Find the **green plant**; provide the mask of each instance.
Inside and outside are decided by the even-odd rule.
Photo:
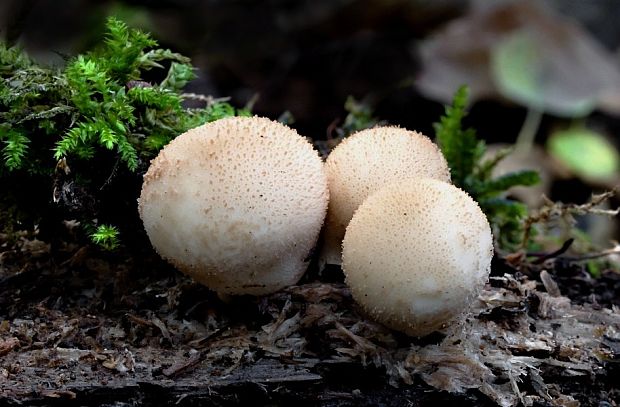
[[[61,217],[75,217],[87,225],[96,217],[102,217],[111,224],[118,223],[118,210],[114,204],[133,199],[137,194],[135,186],[127,187],[129,194],[110,199],[108,189],[120,185],[135,185],[140,173],[163,146],[179,134],[195,126],[229,116],[251,114],[248,110],[235,108],[227,102],[204,97],[205,106],[201,108],[186,108],[183,99],[192,96],[181,93],[185,85],[196,76],[189,58],[158,46],[157,42],[144,32],[130,28],[120,20],[112,17],[107,20],[105,37],[94,49],[70,59],[63,68],[52,68],[39,65],[18,49],[0,42],[0,185],[27,185],[32,190],[22,191],[11,189],[1,201],[2,207],[29,207],[29,223],[37,223],[51,211]],[[93,242],[109,245],[112,234],[91,234]],[[48,206],[49,195],[54,197],[53,209]],[[15,224],[27,219],[11,219]],[[6,221],[2,228],[11,229]]]
[[[453,183],[467,192],[477,201],[489,219],[500,247],[510,250],[516,248],[520,244],[523,231],[522,221],[527,215],[527,209],[524,204],[504,197],[505,192],[512,187],[521,185],[526,186],[534,185],[540,181],[538,172],[526,170],[510,173],[497,177],[493,177],[492,172],[495,166],[510,153],[510,149],[502,151],[490,159],[483,159],[486,148],[484,141],[478,139],[475,130],[470,128],[464,129],[462,122],[466,115],[466,109],[468,97],[468,89],[464,85],[455,93],[452,105],[446,107],[444,116],[434,125],[436,133],[436,139],[450,167]]]
[[[91,240],[106,250],[113,250],[119,247],[120,242],[119,235],[119,231],[117,227],[110,225],[99,225],[94,232],[90,234]]]
[[[363,101],[358,101],[352,96],[347,96],[344,107],[347,114],[342,125],[336,129],[340,137],[345,137],[358,131],[373,127],[379,124],[379,120],[374,117],[372,107]]]

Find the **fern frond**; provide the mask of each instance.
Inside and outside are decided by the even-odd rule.
[[[136,150],[133,145],[129,142],[125,136],[119,135],[117,142],[117,150],[121,157],[121,160],[125,162],[129,170],[133,171],[137,170],[138,164],[138,154]]]
[[[111,129],[106,127],[101,130],[99,137],[99,142],[103,145],[108,149],[110,150],[114,148],[118,141],[118,137]]]
[[[94,53],[99,59],[106,62],[106,68],[111,72],[113,77],[122,82],[139,78],[139,71],[141,63],[141,56],[145,54],[145,49],[157,46],[157,41],[151,38],[150,35],[136,29],[129,29],[125,23],[113,17],[109,17],[106,24],[107,32],[103,47],[98,50]]]
[[[462,122],[466,115],[468,92],[467,87],[461,87],[456,92],[451,106],[446,106],[445,113],[435,126],[437,141],[450,168],[453,183],[466,191],[478,202],[488,218],[494,230],[500,246],[504,248],[514,248],[520,241],[520,237],[523,233],[523,222],[527,214],[527,208],[523,204],[503,197],[507,190],[515,186],[533,186],[541,180],[537,172],[528,170],[510,173],[494,178],[492,173],[497,164],[510,153],[510,149],[503,150],[490,159],[482,160],[486,149],[485,143],[477,138],[476,132],[472,129],[463,129]]]
[[[82,114],[91,116],[95,114],[99,111],[99,99],[107,97],[110,86],[109,85],[111,80],[103,67],[94,60],[82,55],[81,55],[68,65],[65,72],[67,79],[72,90],[71,95],[72,101]]]
[[[130,100],[146,106],[153,107],[162,110],[168,110],[168,109],[177,111],[181,110],[181,99],[179,95],[169,90],[158,87],[132,87],[127,93]]]
[[[80,144],[87,144],[92,140],[96,138],[97,130],[94,123],[85,121],[79,123],[68,131],[56,144],[54,151],[54,158],[58,160],[76,150]]]
[[[126,94],[125,90],[122,88],[111,94],[110,99],[102,104],[101,111],[111,125],[116,125],[115,123],[132,125],[135,124],[136,118],[134,115],[134,108],[130,102],[129,104],[129,99]],[[125,126],[117,129],[120,131],[124,132]]]
[[[537,184],[541,181],[538,172],[531,170],[523,170],[521,171],[513,172],[492,179],[482,183],[476,192],[477,197],[480,199],[502,193],[515,186],[532,186]]]
[[[468,95],[468,88],[463,86],[455,93],[452,105],[445,108],[445,114],[441,118],[439,122],[434,124],[437,142],[443,153],[450,168],[452,181],[456,185],[462,188],[466,186],[467,178],[474,170],[475,166],[481,158],[485,150],[485,146],[483,141],[477,139],[474,129],[462,129],[462,121],[466,115],[466,110]]]
[[[500,150],[492,157],[483,161],[476,166],[475,170],[475,174],[477,178],[482,179],[488,179],[491,177],[493,169],[505,158],[509,155],[514,151],[514,147],[508,147]]]
[[[4,146],[2,149],[4,165],[10,172],[23,166],[23,159],[26,154],[30,140],[22,133],[14,129],[11,129],[0,133],[0,140],[3,140]]]

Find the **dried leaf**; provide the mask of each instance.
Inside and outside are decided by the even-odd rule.
[[[561,293],[557,284],[547,270],[543,270],[540,274],[540,277],[547,292],[553,297],[560,297]]]
[[[20,345],[18,338],[14,337],[10,337],[12,338],[4,339],[0,339],[0,356],[3,356],[7,354],[13,350],[19,347]]]

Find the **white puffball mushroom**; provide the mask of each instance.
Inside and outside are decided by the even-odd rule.
[[[330,199],[320,262],[330,264],[341,264],[341,245],[346,227],[358,206],[371,194],[389,183],[405,179],[425,177],[450,182],[450,170],[443,155],[437,146],[426,136],[418,132],[396,127],[385,126],[363,130],[352,135],[345,139],[331,152],[326,161],[326,170],[330,192]]]
[[[259,117],[233,117],[219,120],[190,130],[176,138],[161,150],[146,172],[139,202],[139,211],[150,241],[159,254],[181,271],[221,294],[243,294],[260,295],[273,292],[297,282],[307,268],[308,257],[317,240],[327,209],[328,189],[322,160],[309,142],[292,129],[280,123]]]
[[[450,184],[430,179],[418,179],[393,183],[372,195],[359,207],[348,226],[343,243],[343,271],[354,298],[369,316],[391,328],[413,336],[423,336],[436,330],[466,311],[488,279],[493,251],[493,241],[490,227],[486,217],[476,202],[462,190]]]

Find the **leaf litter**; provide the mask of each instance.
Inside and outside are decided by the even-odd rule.
[[[25,236],[12,243],[0,236],[0,398],[16,404],[25,400],[71,400],[95,388],[132,388],[145,383],[190,392],[200,388],[217,391],[227,385],[250,382],[260,386],[300,383],[314,384],[326,380],[325,371],[341,366],[374,368],[385,385],[403,389],[416,384],[456,394],[476,394],[500,406],[529,405],[587,405],[586,399],[571,391],[571,380],[607,386],[602,399],[611,401],[620,395],[610,376],[618,365],[620,349],[619,280],[614,276],[602,277],[616,293],[614,301],[602,304],[588,300],[587,294],[573,300],[563,295],[572,278],[587,272],[574,265],[552,269],[547,262],[520,271],[504,260],[495,260],[491,280],[467,314],[460,320],[428,338],[409,338],[363,317],[343,283],[306,282],[262,298],[239,297],[225,303],[203,287],[182,276],[151,255],[113,258],[96,250],[69,245],[53,255],[49,246]]]

